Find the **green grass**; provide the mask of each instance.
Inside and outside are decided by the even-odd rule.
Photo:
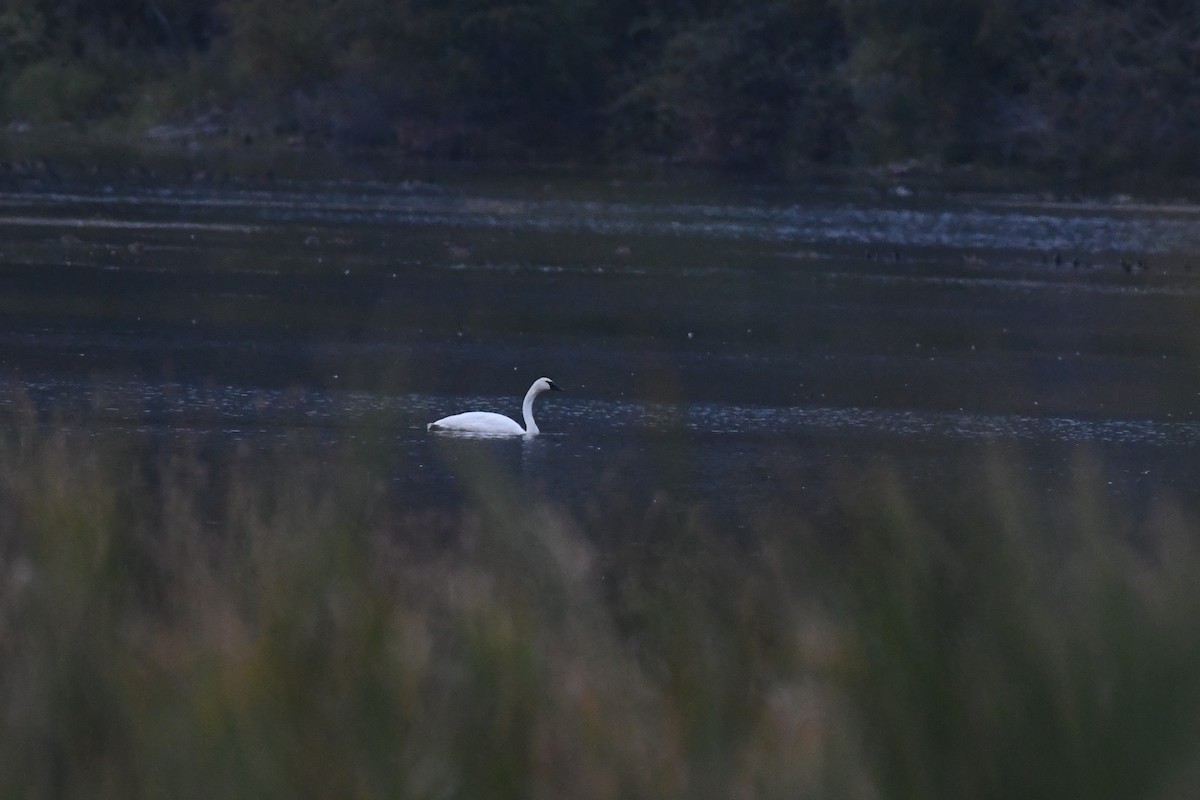
[[[698,510],[659,494],[650,504],[604,496],[586,513],[505,501],[504,477],[484,465],[463,475],[475,490],[469,509],[451,515],[398,506],[369,458],[297,441],[210,458],[68,423],[42,424],[29,409],[6,415],[0,434],[0,797],[772,798],[1165,798],[1186,796],[1200,765],[1200,560],[1194,519],[1166,499],[1135,520],[1108,506],[1099,480],[1081,458],[1072,484],[1033,493],[1013,463],[1000,459],[933,497],[882,473],[840,481],[838,524],[774,514],[748,522],[752,536],[727,537]]]

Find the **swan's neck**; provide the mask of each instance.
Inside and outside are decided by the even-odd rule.
[[[522,406],[522,411],[526,434],[537,434],[540,432],[534,419],[532,411],[534,400],[538,393],[536,385],[530,388],[524,398]]]

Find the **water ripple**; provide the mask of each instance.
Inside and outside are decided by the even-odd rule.
[[[199,211],[236,217],[219,223],[151,223],[81,217],[65,221],[75,225],[220,225],[223,230],[255,230],[244,218],[251,215],[255,224],[371,224],[414,227],[443,226],[557,233],[585,233],[626,236],[693,237],[771,242],[804,242],[878,246],[894,245],[966,249],[1010,249],[1088,253],[1116,250],[1152,254],[1193,252],[1200,249],[1200,209],[1190,207],[1085,203],[1021,205],[1007,198],[959,207],[926,208],[897,206],[894,201],[840,202],[818,196],[796,205],[760,205],[517,199],[419,191],[327,192],[206,188],[201,190],[100,192],[8,193],[0,195],[0,207],[33,208],[44,213],[9,217],[10,224],[37,224],[57,207],[99,207],[143,214],[157,210],[193,215]]]

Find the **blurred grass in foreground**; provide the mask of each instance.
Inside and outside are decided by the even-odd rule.
[[[659,497],[646,506],[608,496],[573,520],[549,505],[509,503],[501,476],[482,470],[472,511],[448,515],[398,509],[368,459],[290,442],[271,452],[236,452],[219,465],[186,454],[150,455],[135,437],[91,437],[84,428],[39,426],[30,411],[3,419],[0,476],[0,795],[31,797],[502,797],[1163,798],[1188,796],[1200,766],[1200,557],[1194,520],[1165,500],[1140,519],[1123,519],[1081,459],[1075,484],[1035,495],[999,460],[934,497],[921,496],[883,473],[843,481],[841,522],[818,526],[777,513],[737,541],[711,528],[699,511]]]

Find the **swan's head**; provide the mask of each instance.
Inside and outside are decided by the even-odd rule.
[[[564,391],[550,379],[546,377],[543,377],[534,382],[534,387],[538,393],[546,391]]]

